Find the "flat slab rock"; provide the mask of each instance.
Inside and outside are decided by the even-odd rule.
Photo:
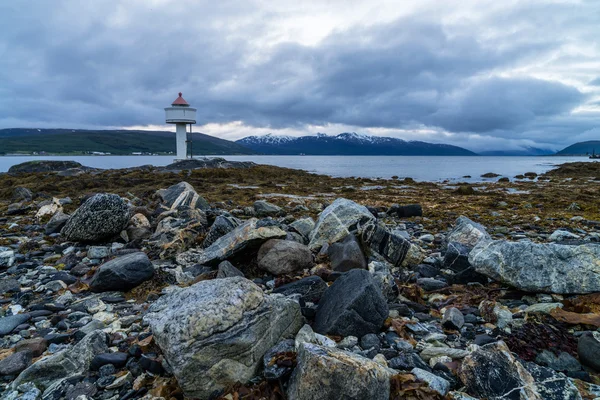
[[[600,245],[590,244],[576,246],[555,244],[540,244],[526,241],[512,242],[501,240],[487,242],[482,241],[472,250],[469,256],[469,261],[477,272],[524,291],[564,294],[594,293],[600,291]]]

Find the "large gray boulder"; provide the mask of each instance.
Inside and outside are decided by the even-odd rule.
[[[141,252],[137,252],[115,258],[100,266],[91,280],[90,285],[90,289],[95,292],[114,291],[127,291],[152,278],[154,274],[154,267],[145,253]]]
[[[194,209],[206,210],[210,208],[208,202],[196,192],[192,185],[186,182],[181,182],[166,189],[159,189],[156,193],[161,199],[164,205],[171,210],[175,210],[184,207],[188,207]]]
[[[92,360],[95,356],[109,351],[106,341],[106,334],[100,330],[96,330],[86,335],[80,342],[73,346],[37,361],[22,372],[12,383],[12,387],[16,388],[23,383],[30,382],[34,383],[39,389],[44,390],[58,380],[70,377],[79,374],[85,374],[89,369]]]
[[[378,333],[389,313],[389,309],[380,287],[374,280],[371,273],[365,270],[354,269],[346,273],[336,280],[327,290],[320,300],[313,328],[317,333],[347,336],[354,336],[361,337],[369,333]]]
[[[233,277],[200,282],[187,288],[176,290],[154,302],[144,319],[149,323],[156,340],[186,396],[204,400],[209,398],[212,393],[238,382],[244,383],[255,375],[265,353],[273,346],[283,339],[294,337],[303,324],[303,320],[298,303],[282,296],[266,296],[259,287],[245,278]]]
[[[115,194],[100,193],[93,196],[83,203],[73,214],[66,223],[61,232],[67,240],[86,242],[94,242],[108,239],[119,234],[126,226],[130,217],[130,211],[126,202],[119,196]]]
[[[467,393],[476,397],[492,400],[508,399],[547,400],[580,400],[582,397],[575,385],[564,375],[547,368],[539,366],[533,363],[522,363],[513,356],[504,342],[500,341],[480,347],[463,359],[458,375],[466,388]]]
[[[487,232],[484,226],[475,222],[464,216],[460,216],[456,221],[456,225],[446,237],[447,243],[456,242],[471,248],[475,246],[481,241],[490,241],[491,237]]]
[[[401,235],[391,232],[381,225],[375,223],[371,223],[361,227],[361,240],[370,250],[380,255],[397,268],[412,265],[417,265],[423,260],[425,256],[422,250]]]
[[[292,374],[287,394],[289,400],[326,400],[351,399],[388,400],[390,395],[390,379],[395,372],[371,360],[346,351],[303,342],[298,350],[297,361],[297,366]]]
[[[472,250],[469,256],[469,261],[477,272],[521,290],[533,292],[548,292],[560,294],[592,293],[600,291],[600,246],[595,244],[588,244],[576,246],[553,244],[539,244],[527,241],[513,242],[500,240],[488,242],[483,241]]]
[[[296,272],[311,268],[313,264],[313,257],[311,252],[308,247],[300,243],[292,241],[276,239],[271,239],[263,244],[258,251],[257,257],[258,267],[263,270],[275,275],[292,274]]]
[[[200,264],[205,265],[213,265],[232,257],[249,248],[257,248],[263,243],[270,239],[280,239],[286,237],[286,232],[275,226],[259,226],[257,218],[252,218],[225,235],[219,238],[210,246],[205,249],[201,250],[194,249],[178,254],[177,259],[178,263],[184,265]]]
[[[337,242],[345,238],[352,230],[356,230],[359,226],[375,220],[375,217],[371,214],[367,208],[352,201],[342,198],[338,198],[321,213],[309,238],[310,239],[309,246],[312,249],[318,249],[327,243],[332,243]]]

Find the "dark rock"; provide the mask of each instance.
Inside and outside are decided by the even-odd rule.
[[[474,342],[476,344],[480,346],[482,346],[487,344],[492,343],[497,341],[498,340],[486,334],[482,334],[480,335],[476,335]]]
[[[432,265],[426,264],[420,264],[415,267],[415,272],[417,272],[421,277],[428,278],[433,278],[439,274],[440,270],[439,268]]]
[[[442,324],[445,328],[455,330],[460,330],[464,324],[464,318],[462,313],[455,307],[451,307],[445,310],[442,321]]]
[[[417,204],[407,205],[403,206],[395,204],[388,209],[387,214],[391,216],[395,216],[399,218],[421,217],[423,215],[423,211],[421,205]]]
[[[203,242],[202,247],[206,248],[213,244],[216,240],[228,233],[240,225],[239,221],[235,218],[226,216],[218,215],[215,220],[211,226]]]
[[[318,303],[322,296],[328,288],[327,284],[319,276],[310,276],[299,280],[283,285],[274,289],[272,293],[277,293],[289,296],[295,294],[300,294],[303,301],[306,302]]]
[[[277,380],[289,374],[293,369],[293,362],[289,358],[290,353],[295,353],[295,342],[291,338],[280,342],[266,352],[263,358],[263,374],[267,380]],[[278,362],[275,361],[278,355],[283,356],[288,355],[287,360],[284,359]]]
[[[77,282],[77,278],[70,274],[64,271],[61,271],[51,276],[51,280],[59,280],[64,282],[65,284],[69,285],[73,284]]]
[[[258,200],[253,204],[254,210],[258,217],[273,216],[279,216],[284,214],[283,210],[278,206],[263,200]]]
[[[30,189],[24,187],[18,186],[20,187],[15,187],[13,190],[12,196],[12,200],[17,201],[31,201],[33,198],[33,194]]]
[[[313,264],[313,257],[311,252],[306,245],[295,242],[276,239],[271,239],[263,244],[258,251],[257,260],[259,268],[272,274],[277,276],[279,275],[290,274],[311,268]]]
[[[16,315],[0,318],[0,336],[3,336],[11,332],[18,326],[22,324],[30,319],[30,314],[16,314]]]
[[[379,338],[376,334],[372,333],[365,335],[361,337],[360,342],[360,347],[364,350],[375,348],[378,352],[381,345],[381,343]]]
[[[46,225],[45,232],[46,235],[50,235],[55,233],[59,233],[65,225],[69,219],[71,215],[66,214],[59,210],[52,216]]]
[[[91,266],[85,265],[87,264],[80,263],[73,267],[69,272],[73,275],[78,276],[82,276],[84,275],[91,270]]]
[[[90,288],[92,291],[99,292],[114,290],[119,291],[127,291],[137,286],[146,280],[151,279],[154,274],[154,267],[144,252],[137,252],[116,258],[102,265],[94,275],[90,283]]]
[[[234,267],[231,263],[227,261],[224,261],[219,264],[216,278],[224,278],[233,277],[237,276],[244,277],[244,275],[241,271]]]
[[[371,223],[361,227],[361,241],[373,251],[381,255],[395,267],[413,265],[417,265],[422,261],[423,257],[422,251],[401,235],[388,231],[385,227],[375,223]]]
[[[389,360],[388,363],[389,367],[395,369],[403,371],[410,371],[414,368],[419,368],[430,372],[430,367],[426,364],[424,360],[419,357],[416,353],[409,352],[407,353],[403,353],[396,357]]]
[[[600,373],[600,340],[599,334],[590,332],[585,332],[579,339],[577,349],[578,354],[580,362],[584,365]]]
[[[0,280],[0,295],[2,295],[12,293],[16,293],[20,292],[20,285],[18,281],[15,279],[11,278],[5,279],[7,278]]]
[[[67,400],[75,400],[81,396],[86,396],[83,398],[88,398],[93,399],[96,394],[98,390],[93,384],[89,382],[83,381],[84,382],[79,382],[73,386],[71,386],[67,389],[65,394]]]
[[[27,352],[31,353],[33,357],[38,357],[44,353],[48,346],[47,341],[40,337],[35,338],[23,340],[17,343],[14,348],[16,352]]]
[[[389,312],[388,305],[379,288],[368,271],[364,270],[351,270],[336,280],[327,290],[320,301],[313,328],[317,333],[347,336],[351,335],[361,337],[368,333],[378,333]]]
[[[334,243],[328,246],[327,253],[331,262],[331,269],[340,272],[346,272],[352,269],[367,269],[367,263],[359,243],[354,235],[348,235],[342,242]]]
[[[111,364],[118,368],[125,367],[128,357],[128,353],[115,352],[113,353],[104,353],[96,355],[92,360],[90,366],[91,370],[99,370],[103,365]]]
[[[56,334],[52,333],[44,336],[44,340],[45,340],[50,344],[55,343],[53,344],[58,344],[65,343],[69,341],[71,337],[71,335],[67,334]]]
[[[157,191],[157,194],[161,199],[165,206],[172,210],[175,210],[184,207],[188,207],[194,209],[206,210],[210,208],[208,202],[196,192],[192,185],[186,182],[181,182],[166,189],[161,189]]]
[[[461,272],[467,269],[471,268],[468,258],[471,248],[467,246],[457,242],[451,242],[447,244],[447,249],[445,254],[443,263],[444,267],[450,269],[455,272]]]
[[[428,291],[433,291],[438,290],[444,288],[448,286],[447,283],[442,281],[431,278],[421,278],[417,280],[417,283],[423,290]]]
[[[63,171],[72,168],[85,168],[80,163],[72,161],[40,161],[36,160],[34,161],[30,161],[11,166],[8,171],[10,173],[22,173],[45,172],[54,172]]]
[[[547,350],[543,350],[542,352],[538,354],[535,360],[536,363],[542,366],[548,367],[556,371],[563,372],[572,371],[580,371],[582,368],[580,363],[574,357],[569,354],[565,352],[561,352],[557,355]]]
[[[0,361],[0,375],[15,375],[26,369],[31,363],[32,359],[32,354],[28,352],[17,352]]]
[[[126,226],[129,220],[129,209],[127,204],[119,195],[102,193],[94,195],[82,204],[73,214],[69,219],[61,231],[67,240],[87,242],[94,242],[108,239],[119,234]]]
[[[164,371],[162,365],[157,356],[153,356],[150,354],[144,354],[139,358],[139,363],[142,369],[156,375],[161,375]]]

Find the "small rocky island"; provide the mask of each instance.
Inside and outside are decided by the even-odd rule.
[[[600,397],[600,214],[598,207],[600,163],[566,164],[540,177],[530,172],[518,177],[498,177],[480,184],[416,182],[410,179],[333,178],[285,168],[207,160],[159,168],[149,166],[122,170],[98,170],[71,163],[33,163],[17,166],[0,176],[0,391],[1,399],[112,399],[287,399],[291,400],[386,399],[592,399]]]

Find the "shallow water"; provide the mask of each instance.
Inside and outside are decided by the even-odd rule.
[[[445,180],[470,182],[487,181],[495,181],[499,178],[480,178],[482,174],[493,172],[510,178],[528,172],[543,173],[562,163],[580,161],[591,161],[585,157],[490,157],[474,156],[470,157],[454,156],[253,156],[224,156],[227,160],[238,161],[251,161],[258,163],[305,170],[316,173],[339,177],[390,178],[395,175],[401,178],[409,177],[419,181],[441,181]],[[30,156],[9,156],[0,158],[0,172],[5,172],[13,165],[32,160],[75,160],[86,166],[100,168],[124,168],[145,165],[164,166],[173,162],[172,156],[62,156],[52,157]],[[463,178],[468,175],[472,178]]]

